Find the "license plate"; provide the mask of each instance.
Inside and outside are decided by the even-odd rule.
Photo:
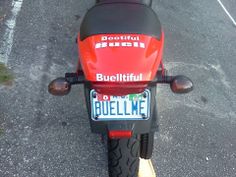
[[[149,90],[147,88],[143,93],[135,94],[131,94],[124,96],[116,96],[104,95],[96,93],[95,90],[91,90],[90,94],[91,102],[91,118],[96,121],[117,120],[145,120],[149,119],[150,115],[150,99],[151,95]]]

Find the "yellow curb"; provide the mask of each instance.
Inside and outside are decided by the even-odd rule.
[[[139,174],[138,177],[156,177],[156,173],[155,173],[152,163],[150,159],[148,160],[142,159],[140,158]]]

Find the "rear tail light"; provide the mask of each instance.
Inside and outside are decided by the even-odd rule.
[[[102,94],[109,95],[121,96],[130,94],[134,93],[138,93],[145,92],[143,91],[147,88],[148,84],[147,82],[93,82],[92,85],[93,89],[97,90],[95,91]]]

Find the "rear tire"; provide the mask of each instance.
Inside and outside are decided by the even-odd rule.
[[[108,165],[109,177],[138,177],[139,161],[140,141],[138,137],[139,136],[134,136],[128,139],[109,139],[108,137]]]

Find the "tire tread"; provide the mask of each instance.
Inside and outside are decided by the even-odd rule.
[[[140,142],[138,136],[134,136],[129,139],[108,139],[108,163],[109,177],[137,177],[138,173],[139,161],[139,156]]]

